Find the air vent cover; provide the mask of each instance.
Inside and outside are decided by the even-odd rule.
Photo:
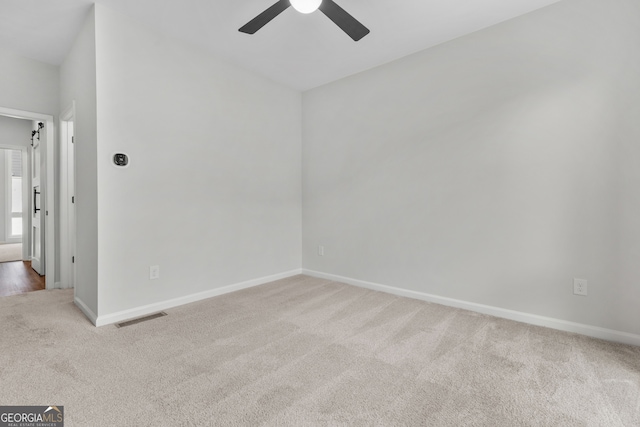
[[[154,314],[135,319],[115,324],[116,327],[120,328],[132,325],[162,317],[167,315],[167,313],[163,312],[159,312]]]

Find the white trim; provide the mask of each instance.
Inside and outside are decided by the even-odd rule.
[[[75,241],[75,216],[70,215],[74,207],[71,201],[72,194],[70,188],[75,188],[69,183],[75,176],[75,162],[70,162],[69,153],[72,148],[69,139],[69,122],[73,124],[75,130],[75,101],[72,101],[69,107],[62,112],[59,117],[59,154],[60,176],[59,187],[60,243],[59,247],[60,251],[60,281],[56,285],[57,288],[66,288],[75,287],[75,269],[71,259],[74,255]]]
[[[32,120],[38,120],[43,121],[52,120],[52,115],[43,114],[21,110],[3,107],[0,106],[0,115],[14,118]]]
[[[44,114],[4,107],[0,107],[0,115],[9,117],[46,122],[46,140],[44,146],[44,152],[46,165],[45,170],[41,177],[41,184],[45,192],[45,202],[43,206],[45,213],[45,266],[44,264],[45,275],[51,279],[46,281],[46,289],[54,289],[56,249],[55,228],[56,221],[55,198],[55,128],[53,115]]]
[[[344,283],[364,288],[401,296],[472,311],[497,317],[578,334],[600,339],[638,346],[640,346],[640,335],[562,320],[491,306],[428,294],[341,276],[306,269],[302,269],[302,274],[310,276]]]
[[[74,296],[74,302],[76,305],[85,315],[95,326],[96,324],[97,317],[96,315],[81,299],[76,296]]]
[[[55,178],[56,174],[55,165],[55,127],[52,115],[46,122],[46,134],[47,138],[45,146],[46,164],[46,169],[45,194],[46,198],[45,203],[45,222],[46,226],[45,235],[45,243],[46,247],[45,260],[45,275],[49,277],[52,289],[55,285],[56,246],[55,233],[56,216],[55,189]]]
[[[97,317],[95,321],[85,312],[89,318],[93,321],[96,326],[102,326],[143,316],[160,311],[214,297],[257,286],[274,281],[290,277],[301,274],[302,269],[297,269],[290,271],[281,273],[247,281],[210,290],[173,299],[156,303]]]

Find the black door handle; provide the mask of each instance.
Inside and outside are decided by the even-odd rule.
[[[34,209],[34,215],[38,212],[41,210],[38,207],[37,209],[36,203],[37,199],[37,195],[40,195],[41,193],[37,191],[35,187],[33,189],[34,193],[33,197],[34,197],[33,201]]]

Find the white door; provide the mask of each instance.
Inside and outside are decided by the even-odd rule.
[[[43,202],[45,199],[42,194],[41,177],[41,146],[40,142],[46,139],[45,128],[41,128],[39,138],[34,137],[31,152],[31,213],[32,217],[31,248],[31,264],[33,269],[40,275],[45,275],[44,244],[44,221],[45,217],[43,207]]]

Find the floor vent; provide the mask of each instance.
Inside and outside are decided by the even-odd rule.
[[[167,315],[167,313],[163,312],[159,312],[154,314],[139,318],[115,324],[116,328],[120,328],[128,326],[151,320],[162,317]]]

